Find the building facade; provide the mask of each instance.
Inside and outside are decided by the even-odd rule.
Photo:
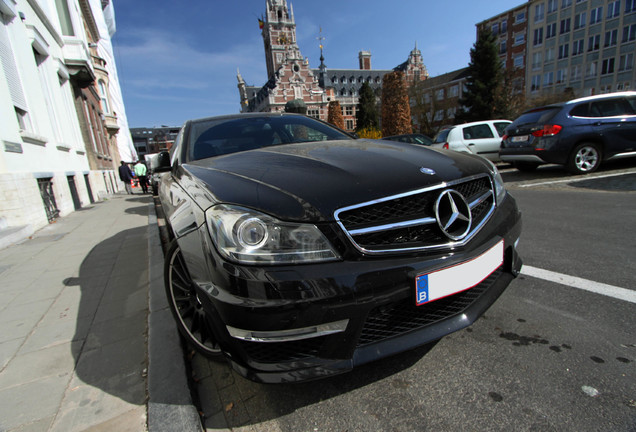
[[[343,114],[346,129],[352,131],[356,128],[356,110],[360,86],[366,82],[375,90],[381,89],[383,75],[393,70],[371,70],[371,53],[363,50],[358,54],[360,69],[327,69],[321,47],[320,67],[311,69],[308,60],[302,56],[296,40],[296,27],[293,9],[287,5],[286,0],[267,0],[264,19],[261,23],[265,51],[268,80],[264,86],[247,86],[239,71],[237,75],[241,107],[241,112],[267,112],[284,111],[286,104],[293,100],[302,100],[307,108],[307,114],[326,121],[328,116],[328,103],[333,100],[339,101]],[[405,62],[394,69],[403,71],[408,82],[428,79],[428,73],[422,61],[421,53],[416,47]]]
[[[566,93],[577,97],[603,93],[633,89],[636,83],[634,68],[634,53],[636,49],[636,0],[531,0],[528,5],[528,66],[526,70],[526,97]]]
[[[114,63],[108,64],[103,43],[110,44],[107,21],[109,1],[91,0],[0,0],[0,247],[22,239],[54,220],[123,188],[116,174],[116,166],[121,158],[117,136],[128,133],[124,115],[115,116],[109,107],[118,104],[114,89],[119,89],[118,81],[113,79]]]

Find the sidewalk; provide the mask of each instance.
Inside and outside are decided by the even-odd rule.
[[[113,195],[108,200],[90,205],[40,230],[28,241],[0,250],[0,432],[25,431],[200,431],[201,425],[187,388],[183,355],[173,320],[168,309],[163,290],[162,256],[151,195]]]

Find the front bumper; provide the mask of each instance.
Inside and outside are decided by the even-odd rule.
[[[433,253],[385,256],[378,258],[346,258],[342,261],[319,264],[276,267],[240,266],[226,262],[218,255],[203,232],[190,234],[203,240],[205,262],[191,267],[194,281],[201,292],[201,300],[212,318],[214,328],[222,349],[235,370],[251,380],[270,383],[308,380],[345,372],[356,366],[429,343],[470,325],[490,307],[521,269],[521,261],[514,246],[521,233],[521,219],[513,198],[508,195],[484,227],[465,247]],[[471,289],[416,307],[415,292],[415,277],[468,261],[504,240],[504,263],[482,282]]]

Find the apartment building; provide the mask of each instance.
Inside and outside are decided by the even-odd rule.
[[[635,88],[634,54],[636,46],[636,0],[531,0],[528,5],[528,33],[526,79],[526,97],[556,94],[567,92],[576,96],[583,96],[631,89]]]

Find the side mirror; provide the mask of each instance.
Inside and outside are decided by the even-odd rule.
[[[170,155],[168,151],[160,151],[151,161],[151,167],[154,172],[165,172],[170,171],[171,167],[170,159]]]

